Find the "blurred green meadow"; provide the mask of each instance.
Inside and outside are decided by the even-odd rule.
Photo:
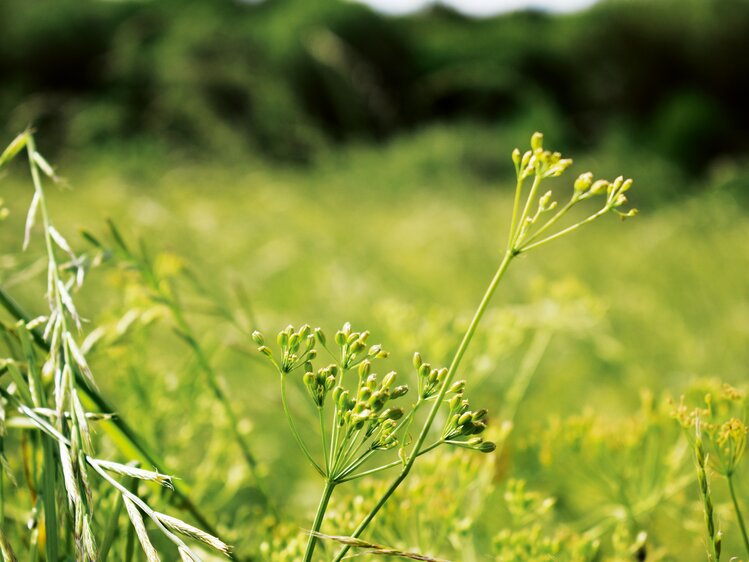
[[[436,365],[447,364],[504,251],[515,183],[510,150],[525,149],[532,131],[546,131],[546,145],[576,159],[571,173],[634,177],[631,201],[641,214],[622,223],[613,215],[513,263],[461,368],[470,399],[490,411],[489,435],[500,444],[494,455],[459,450],[425,459],[368,534],[375,542],[450,560],[704,560],[704,517],[689,443],[671,416],[683,393],[696,405],[714,380],[741,387],[747,377],[749,329],[749,168],[741,120],[720,109],[720,94],[678,84],[670,97],[636,115],[608,107],[609,93],[578,98],[563,69],[571,68],[580,48],[553,50],[596,18],[614,25],[618,8],[627,13],[629,29],[650,33],[651,21],[636,20],[637,3],[607,2],[585,14],[552,17],[529,13],[503,16],[528,27],[501,26],[504,20],[464,21],[437,8],[432,16],[391,21],[352,5],[282,2],[262,15],[264,27],[251,18],[222,29],[239,7],[229,3],[220,10],[192,2],[189,9],[209,19],[202,24],[154,5],[64,2],[74,22],[96,20],[116,28],[116,59],[101,87],[80,76],[78,97],[65,90],[64,111],[54,112],[53,95],[26,96],[28,71],[12,73],[0,99],[11,118],[4,146],[38,105],[53,109],[36,114],[38,144],[66,181],[46,187],[49,210],[58,229],[79,252],[95,252],[80,230],[107,241],[110,218],[133,248],[142,243],[158,277],[177,289],[188,320],[224,385],[280,519],[271,518],[194,357],[163,305],[153,299],[134,270],[106,252],[75,297],[84,324],[82,338],[99,329],[87,356],[102,392],[164,459],[167,469],[191,488],[191,499],[244,560],[297,560],[319,497],[319,480],[292,440],[281,412],[278,379],[249,337],[254,329],[273,335],[288,324],[320,326],[331,335],[347,321],[392,353],[386,364],[407,379],[416,349]],[[354,22],[374,22],[414,47],[415,68],[436,70],[421,82],[445,95],[389,81],[383,95],[408,90],[408,103],[394,112],[365,107],[335,98],[360,95],[338,89],[341,75],[320,76],[308,60],[331,48],[321,21],[341,37],[356,37]],[[43,248],[40,236],[22,252],[24,222],[33,191],[24,162],[16,162],[0,176],[0,194],[10,214],[0,223],[0,284],[33,316],[45,313]],[[346,536],[389,473],[339,491],[322,532]],[[216,88],[225,108],[244,87],[267,106],[253,105],[240,126],[203,103],[212,97],[180,98],[186,75],[196,82],[229,81],[234,89]],[[194,59],[171,50],[194,45],[182,36],[198,29],[205,46],[213,36],[238,40],[236,51],[216,42],[216,74],[170,64]],[[4,500],[7,534],[24,560],[23,528],[31,507],[18,463],[11,462],[20,486]],[[746,556],[724,482],[714,474],[713,487],[726,558]],[[549,86],[570,86],[557,100],[542,88],[519,92],[509,69],[512,52],[549,70]],[[707,42],[721,42],[707,33],[717,18],[695,1],[682,19],[662,24],[676,35],[682,23]],[[41,24],[74,33],[44,9],[13,1],[2,8],[40,34]],[[300,380],[289,390],[304,437],[317,444],[316,419]],[[499,44],[515,46],[498,60],[481,59],[468,79],[446,70],[451,55],[458,65]],[[265,45],[250,83],[239,60],[244,37]],[[306,18],[317,24],[302,57],[284,25]],[[293,101],[292,76],[314,102],[326,107],[311,110]],[[41,42],[0,59],[8,70],[45,44]],[[97,430],[97,447],[111,457],[128,460]],[[146,91],[156,92],[151,113],[132,114]],[[8,436],[5,451],[11,461],[20,461],[19,437]],[[549,181],[556,194],[571,191],[570,176]],[[149,74],[149,63],[161,59],[173,73]],[[737,473],[741,500],[746,506],[746,465]],[[546,39],[529,40],[537,26],[556,26]],[[318,551],[319,559],[331,560],[336,549],[329,542]],[[585,541],[600,541],[599,554],[585,557]],[[470,29],[484,29],[477,44],[464,43]],[[153,33],[142,52],[137,33]],[[489,84],[485,69],[504,68]],[[195,55],[210,68],[211,52]],[[158,502],[169,494],[146,490]]]

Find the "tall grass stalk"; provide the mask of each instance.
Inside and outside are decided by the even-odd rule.
[[[25,455],[27,483],[43,510],[43,518],[31,527],[31,558],[36,559],[37,546],[42,535],[47,561],[73,556],[82,562],[93,562],[101,559],[93,527],[94,490],[89,479],[89,468],[121,496],[148,560],[158,560],[143,522],[143,513],[176,548],[183,560],[200,561],[199,557],[169,528],[227,554],[229,548],[218,539],[179,520],[160,514],[110,475],[115,474],[172,488],[172,478],[159,472],[97,458],[89,424],[111,418],[110,411],[103,415],[88,413],[80,397],[84,389],[98,395],[98,389],[84,352],[77,342],[82,325],[73,297],[74,291],[82,286],[86,272],[86,260],[74,253],[67,241],[51,223],[40,172],[56,180],[54,170],[37,151],[32,133],[26,130],[0,157],[0,167],[24,148],[27,153],[34,191],[26,222],[24,249],[28,246],[35,219],[40,215],[46,252],[48,315],[28,320],[7,295],[2,299],[7,308],[15,308],[15,315],[22,317],[12,329],[17,345],[9,344],[9,352],[18,356],[3,360],[13,384],[0,389],[0,398],[26,421],[20,430],[32,432],[32,443],[38,443],[42,451],[41,477],[33,481],[39,471],[34,468],[37,452]],[[70,517],[64,519],[58,511],[57,497],[65,498]],[[34,341],[45,351],[43,362],[38,361]],[[42,334],[32,335],[32,331],[42,326]],[[45,385],[44,376],[53,382]]]
[[[248,442],[241,432],[239,420],[225,388],[224,380],[212,365],[191,324],[188,320],[176,287],[170,280],[161,278],[158,274],[149,258],[144,244],[140,244],[140,254],[131,249],[113,221],[109,220],[108,225],[114,244],[114,249],[117,255],[137,270],[146,286],[152,292],[152,299],[165,307],[171,316],[176,334],[188,345],[192,352],[198,367],[215,399],[220,406],[226,418],[226,426],[231,434],[254,481],[258,492],[266,506],[274,516],[278,518],[278,511],[267,490],[259,470],[258,462]],[[100,249],[105,250],[104,244],[88,232],[84,232],[84,237]]]

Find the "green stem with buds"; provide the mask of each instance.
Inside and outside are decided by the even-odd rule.
[[[468,348],[476,332],[482,318],[496,289],[516,254],[510,249],[505,254],[477,309],[469,326],[453,358],[442,386],[418,437],[413,449],[401,471],[383,495],[351,535],[352,538],[357,538],[361,535],[381,509],[409,474],[416,460],[419,455],[440,408],[464,355]],[[334,559],[335,562],[341,561],[351,547],[349,545],[345,545]]]

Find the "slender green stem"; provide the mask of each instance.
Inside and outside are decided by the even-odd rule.
[[[738,501],[735,489],[733,474],[731,472],[727,477],[730,493],[737,519],[742,535],[743,541],[748,555],[749,557],[749,538],[742,513]]]
[[[309,461],[320,475],[324,477],[326,476],[322,469],[312,456],[309,450],[298,431],[287,404],[286,391],[286,377],[283,373],[281,376],[281,393],[283,409],[288,423],[293,435],[299,446]]]
[[[518,249],[518,253],[523,253],[538,247],[551,241],[557,239],[578,229],[584,225],[589,223],[595,220],[610,210],[610,206],[606,206],[596,213],[581,221],[541,240],[531,244],[522,247]]]
[[[508,237],[508,248],[512,247],[514,243],[515,233],[521,197],[523,183],[524,179],[519,170],[518,175],[518,179],[516,185],[511,222]]]
[[[324,416],[324,410],[322,406],[318,406],[318,414],[321,432],[322,448],[325,465],[325,472],[328,477],[330,476],[330,464],[327,453],[327,449],[326,430]]]
[[[407,461],[402,470],[372,509],[364,518],[352,534],[352,538],[358,538],[368,526],[380,510],[408,475],[420,452],[455,375],[463,357],[471,342],[481,320],[498,285],[515,255],[511,247],[505,254],[479,305],[450,365],[444,382]],[[351,547],[349,545],[345,545],[334,559],[335,562],[341,561]]]
[[[523,230],[524,223],[528,215],[532,203],[535,197],[541,182],[542,178],[538,173],[534,178],[525,206],[521,215],[520,216],[514,229],[511,233],[511,237],[509,241],[510,248],[515,248],[520,232]]]
[[[375,452],[371,449],[366,451],[357,459],[342,471],[336,478],[338,482],[342,482],[355,478],[347,478],[351,473],[368,460],[370,456]],[[394,466],[401,463],[401,461],[396,461]]]
[[[575,196],[566,204],[550,219],[535,232],[523,241],[528,244],[537,239],[567,213],[574,205],[580,201],[580,197]]]
[[[330,480],[326,480],[325,486],[319,503],[310,534],[308,540],[303,562],[311,562],[317,540],[316,534],[320,531],[328,504],[336,485],[337,484]]]

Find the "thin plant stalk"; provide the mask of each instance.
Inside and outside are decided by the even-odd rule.
[[[748,557],[749,555],[749,536],[748,536],[744,520],[738,501],[734,482],[733,473],[729,473],[727,476],[728,485],[731,497],[744,544]]]
[[[464,355],[468,348],[477,330],[481,320],[499,284],[516,254],[513,250],[511,241],[508,249],[505,253],[500,264],[479,305],[449,367],[447,376],[422,428],[413,449],[401,471],[378,501],[351,535],[352,538],[358,538],[409,474],[418,456],[450,386]],[[341,561],[350,548],[350,545],[344,545],[335,558],[335,562]]]
[[[592,185],[592,173],[584,174],[576,180],[570,204],[564,206],[550,221],[554,224],[578,202],[607,190],[606,202],[601,209],[587,218],[531,244],[526,239],[541,214],[552,209],[557,203],[550,203],[551,192],[541,198],[537,197],[542,180],[547,177],[557,177],[573,162],[568,159],[562,160],[559,155],[543,151],[541,147],[543,136],[537,132],[531,139],[532,152],[528,152],[521,158],[518,149],[513,154],[518,179],[516,187],[506,251],[455,353],[439,392],[415,443],[401,471],[374,506],[351,535],[355,540],[359,537],[408,475],[419,455],[466,352],[476,332],[487,307],[513,259],[520,254],[539,247],[574,231],[612,210],[624,217],[635,216],[636,209],[624,214],[616,209],[627,201],[624,193],[633,183],[620,177],[611,183],[602,180]],[[519,213],[524,181],[534,171],[535,176],[521,213]],[[345,545],[334,558],[334,562],[340,562],[350,549],[350,545]],[[534,202],[538,202],[538,210],[534,216],[530,214]]]
[[[326,481],[315,516],[312,529],[309,536],[304,557],[303,562],[311,562],[315,547],[318,540],[317,534],[320,530],[327,508],[329,502],[336,485],[336,483],[326,478]]]
[[[44,521],[46,537],[45,546],[48,560],[58,560],[59,541],[56,507],[56,474],[57,466],[53,444],[46,436],[41,436],[43,455],[42,500],[44,507]],[[34,157],[36,150],[33,136],[29,135],[27,142],[27,151],[32,180],[36,196],[40,198],[40,210],[44,224],[45,242],[50,262],[49,268],[56,271],[57,265],[54,259],[53,245],[49,231],[50,223],[45,199],[42,195],[41,179]],[[41,380],[34,385],[38,394],[34,398],[38,406],[42,407],[46,406],[45,398],[41,390]],[[37,375],[36,369],[29,366],[29,377]]]
[[[163,472],[168,472],[165,468],[165,464],[159,456],[131,426],[120,416],[116,416],[99,425],[117,446],[122,453],[139,461],[146,466],[152,466]],[[173,482],[174,493],[178,498],[177,504],[192,515],[202,528],[212,534],[217,535],[217,530],[209,522],[205,516],[197,507],[190,497],[191,492],[187,484],[180,480]],[[98,390],[89,388],[78,370],[74,369],[77,384],[81,394],[81,398],[86,408],[94,407],[97,411],[105,413],[119,411]],[[31,320],[31,316],[26,312],[4,288],[0,286],[0,305],[17,320],[27,323]],[[30,331],[34,343],[44,352],[49,352],[49,343],[45,341],[39,329],[35,328]]]

